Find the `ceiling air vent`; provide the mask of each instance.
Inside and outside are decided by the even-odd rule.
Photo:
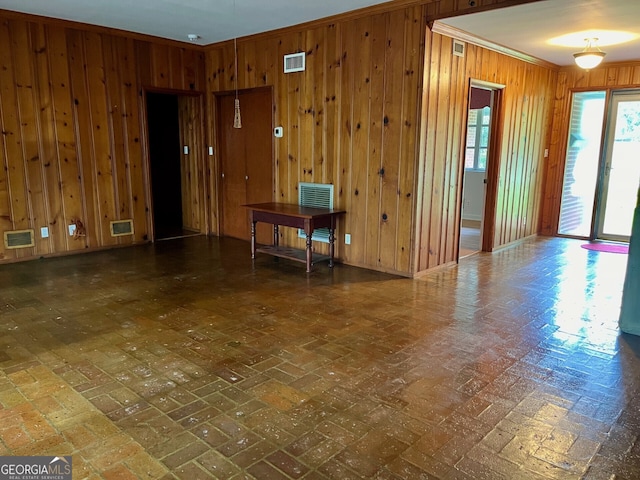
[[[131,219],[127,220],[123,220],[115,221],[110,222],[111,236],[115,237],[118,236],[133,235],[133,224]]]
[[[290,73],[304,71],[305,69],[305,52],[301,52],[299,53],[284,55],[284,73]]]
[[[4,243],[6,249],[13,249],[30,247],[34,246],[34,230],[30,229],[25,230],[11,231],[4,232]]]
[[[457,40],[453,40],[453,55],[455,56],[464,57],[465,49],[465,43],[462,42]]]

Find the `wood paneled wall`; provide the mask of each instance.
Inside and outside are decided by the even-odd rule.
[[[35,247],[15,250],[6,249],[0,243],[0,262],[138,242],[149,241],[150,216],[146,178],[143,86],[187,90],[205,90],[204,57],[202,52],[167,44],[155,44],[95,30],[83,30],[55,23],[45,24],[13,16],[0,17],[0,118],[2,133],[0,155],[0,231],[35,229]],[[111,237],[110,220],[133,219],[135,237]],[[86,227],[86,236],[74,238],[68,234],[67,225],[80,220]],[[40,238],[40,227],[49,227],[49,238]]]
[[[296,202],[298,181],[333,183],[336,189],[335,205],[349,212],[339,225],[337,255],[348,264],[408,275],[455,261],[457,254],[461,148],[469,77],[505,84],[505,127],[501,133],[498,194],[494,246],[504,245],[535,232],[534,222],[539,206],[539,158],[545,130],[545,95],[553,79],[550,72],[471,45],[465,60],[451,57],[448,38],[426,32],[427,19],[467,12],[470,4],[456,0],[400,1],[367,12],[239,40],[238,44],[239,71],[237,86],[244,89],[273,85],[275,124],[284,126],[285,136],[275,143],[275,200]],[[36,229],[36,247],[17,250],[0,249],[0,262],[147,241],[150,229],[144,88],[207,92],[205,133],[196,133],[195,120],[183,117],[181,135],[211,144],[216,137],[214,93],[235,89],[234,50],[231,42],[202,50],[81,26],[0,12],[0,117],[3,135],[0,178],[0,230]],[[182,159],[187,184],[183,184],[183,213],[187,227],[218,234],[218,159],[207,156],[207,162]],[[308,68],[305,73],[283,74],[283,54],[306,51]],[[110,220],[133,218],[135,238],[110,236]],[[530,0],[478,0],[481,9],[524,3]],[[78,219],[86,226],[86,237],[70,238],[66,226]],[[294,231],[285,231],[283,242],[302,247]],[[197,97],[184,97],[180,108],[197,108]],[[42,225],[50,228],[49,239],[38,236]],[[351,234],[351,245],[343,245],[344,233]]]
[[[276,139],[275,170],[277,201],[296,203],[298,182],[333,183],[336,189],[335,205],[348,211],[338,230],[338,256],[348,264],[408,275],[457,261],[464,129],[470,78],[505,85],[501,117],[504,125],[496,140],[498,150],[495,219],[492,248],[500,247],[537,233],[542,194],[542,159],[550,120],[552,87],[556,78],[556,72],[469,44],[465,58],[452,56],[452,39],[427,31],[425,21],[428,5],[402,8],[327,25],[246,39],[238,42],[239,88],[274,85],[275,124],[284,126],[284,138]],[[212,93],[235,88],[233,45],[229,43],[207,51],[208,90]],[[306,51],[308,67],[304,73],[283,74],[283,54]],[[283,243],[302,247],[302,240],[285,230]],[[344,233],[351,234],[351,245],[343,245]],[[213,95],[209,95],[209,110],[214,111]]]
[[[183,228],[198,232],[208,232],[207,213],[205,198],[207,194],[205,190],[208,172],[205,172],[203,160],[207,147],[203,130],[204,125],[203,102],[202,96],[181,95],[178,97],[180,145],[189,147],[188,153],[181,152],[181,183]]]
[[[467,44],[464,58],[452,55],[452,38],[434,33],[428,33],[423,105],[423,133],[418,216],[416,271],[420,272],[438,266],[455,262],[458,254],[461,190],[460,180],[463,167],[465,129],[470,79],[503,85],[500,110],[492,112],[501,127],[491,139],[491,144],[497,156],[491,159],[488,171],[487,201],[491,200],[494,191],[495,204],[491,204],[485,220],[493,220],[493,233],[488,244],[492,250],[537,233],[542,194],[543,156],[550,121],[551,101],[556,72],[551,69],[530,64],[475,45]]]
[[[238,85],[240,89],[274,85],[274,123],[284,127],[284,137],[275,141],[275,188],[277,201],[296,203],[298,182],[333,183],[335,190],[334,206],[347,210],[348,214],[338,227],[338,256],[347,263],[386,271],[406,273],[411,271],[411,261],[419,112],[425,24],[422,7],[410,7],[286,33],[279,36],[262,36],[238,42]],[[208,89],[209,93],[232,90],[235,86],[233,43],[229,43],[207,51]],[[283,74],[283,55],[301,51],[306,52],[306,72]],[[281,229],[286,244],[302,247],[303,243],[292,229]],[[351,234],[351,244],[346,246],[343,241],[345,232]],[[211,94],[208,106],[213,113],[215,105]],[[319,250],[326,249],[325,245],[316,245]]]
[[[545,235],[557,235],[564,173],[568,128],[570,119],[571,99],[573,91],[598,90],[613,90],[631,88],[640,88],[640,59],[639,61],[613,64],[604,64],[590,71],[585,71],[573,66],[560,69],[554,97],[552,133],[550,144],[550,153],[546,167],[545,177],[544,204],[542,215],[541,233]]]

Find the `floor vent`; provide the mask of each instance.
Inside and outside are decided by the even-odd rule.
[[[305,69],[305,52],[299,53],[284,55],[284,73],[290,73],[304,71]]]
[[[4,232],[4,243],[6,249],[10,249],[25,248],[34,246],[34,230],[30,229],[25,230],[11,231]]]
[[[115,221],[110,222],[111,236],[115,237],[118,236],[133,235],[133,224],[131,219],[127,220],[123,220]]]
[[[324,184],[299,182],[299,205],[311,207],[328,208],[333,208],[333,184]],[[329,244],[329,229],[323,228],[315,230],[311,239]],[[305,230],[299,229],[298,236],[301,238],[306,238]]]

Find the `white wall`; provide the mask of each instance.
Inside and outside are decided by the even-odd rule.
[[[463,189],[463,196],[462,219],[482,221],[484,202],[484,195],[485,189],[484,180],[487,172],[471,171],[465,171]]]

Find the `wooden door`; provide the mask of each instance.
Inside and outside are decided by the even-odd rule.
[[[221,235],[250,240],[250,227],[247,210],[241,205],[249,203],[269,202],[273,200],[273,150],[272,93],[270,89],[256,89],[239,93],[242,121],[242,129],[233,128],[234,108],[234,94],[218,96],[217,101],[218,113],[219,151],[221,166]],[[272,239],[272,231],[270,225],[258,224],[258,243],[270,243]]]

